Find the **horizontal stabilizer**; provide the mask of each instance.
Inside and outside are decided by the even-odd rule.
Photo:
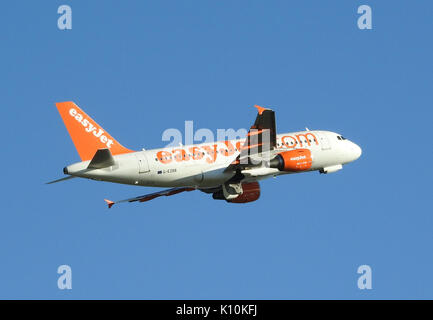
[[[46,184],[51,184],[67,180],[74,178],[77,178],[74,176],[69,176],[55,180],[45,183]]]
[[[98,149],[88,166],[89,169],[99,169],[109,167],[114,165],[115,163],[114,159],[109,149]]]

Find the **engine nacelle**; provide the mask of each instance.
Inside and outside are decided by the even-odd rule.
[[[294,150],[286,151],[278,154],[275,158],[270,161],[270,168],[276,168],[281,171],[285,171],[292,172],[302,171],[310,169],[312,165],[312,160],[311,151],[308,149],[296,149]]]
[[[326,167],[325,167],[319,171],[321,172],[319,173],[325,173],[323,174],[331,173],[341,170],[343,168],[341,164],[332,166]]]
[[[241,184],[242,188],[242,192],[236,197],[231,197],[231,195],[228,199],[223,191],[223,190],[213,193],[213,199],[220,200],[226,200],[227,202],[236,203],[245,203],[255,201],[260,197],[260,187],[258,182],[252,182],[250,183],[243,183]]]
[[[227,202],[236,203],[244,203],[256,201],[260,196],[260,187],[258,182],[253,182],[249,183],[242,183],[243,193],[241,194],[237,197],[233,199],[227,200]]]

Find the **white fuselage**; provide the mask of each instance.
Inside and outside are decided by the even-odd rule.
[[[162,148],[122,154],[114,156],[115,165],[101,169],[88,169],[89,161],[85,161],[73,164],[65,168],[65,173],[75,176],[105,181],[142,186],[167,187],[181,187],[188,186],[196,188],[209,188],[219,186],[228,180],[233,176],[233,172],[225,169],[236,159],[240,152],[240,147],[245,139],[232,140],[184,146]],[[310,149],[312,157],[312,167],[305,171],[318,170],[332,172],[338,170],[343,165],[358,159],[361,154],[361,148],[353,142],[343,138],[339,134],[328,131],[303,131],[277,135],[277,151],[281,152],[299,149]],[[296,172],[284,172],[277,169],[263,166],[243,170],[242,173],[245,177],[244,181],[249,182],[261,180],[266,178]]]

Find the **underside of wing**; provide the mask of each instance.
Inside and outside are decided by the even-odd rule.
[[[183,192],[196,190],[195,188],[187,187],[177,187],[179,188],[174,188],[168,189],[153,193],[140,196],[132,198],[116,201],[113,201],[106,199],[103,200],[108,204],[108,208],[110,208],[115,204],[125,202],[143,202],[151,200],[161,196],[169,196]]]

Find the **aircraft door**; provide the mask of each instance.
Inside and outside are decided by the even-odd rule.
[[[137,153],[136,156],[138,161],[139,173],[148,173],[150,172],[149,165],[147,159],[147,158],[144,153]]]
[[[330,144],[327,136],[326,133],[318,133],[319,137],[319,142],[321,146],[322,150],[327,150],[331,149],[331,145]]]

